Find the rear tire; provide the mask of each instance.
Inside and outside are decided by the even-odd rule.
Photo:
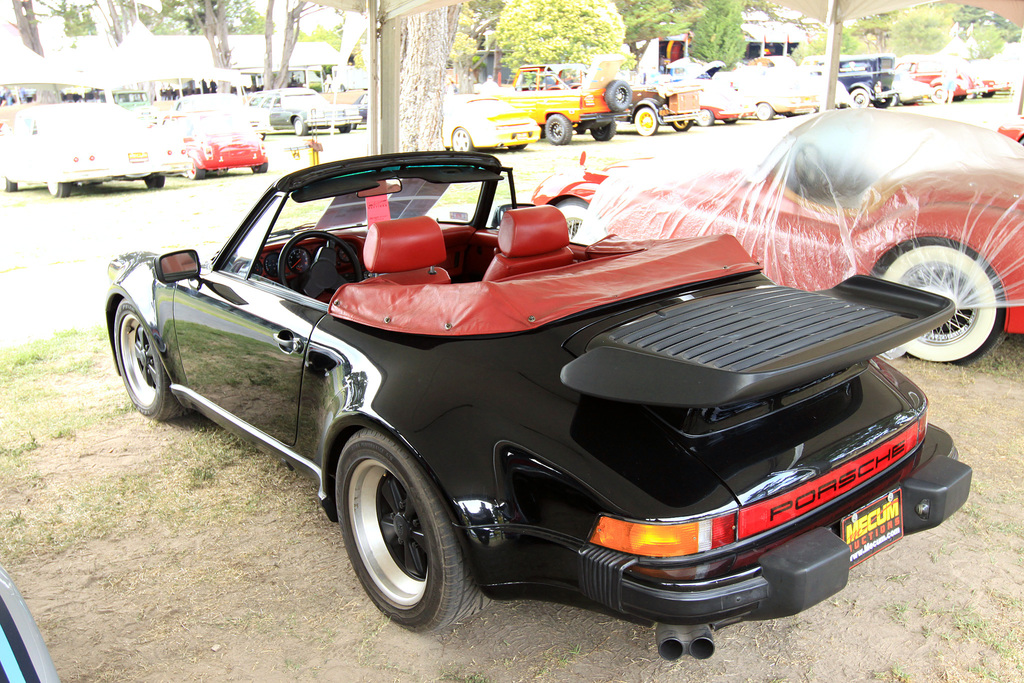
[[[405,628],[415,631],[437,631],[448,627],[482,608],[487,601],[468,572],[461,548],[452,523],[431,483],[412,454],[387,435],[368,429],[357,433],[344,447],[336,469],[336,502],[339,521],[350,561],[366,593],[382,613]]]
[[[165,185],[165,176],[161,175],[149,175],[144,180],[145,184],[148,189],[162,189]]]
[[[871,105],[871,98],[869,93],[865,90],[861,88],[857,88],[851,94],[851,98],[853,103],[853,107],[858,108],[865,108]]]
[[[72,184],[60,182],[52,181],[47,183],[48,190],[53,197],[58,198],[67,198],[71,193]]]
[[[295,117],[292,122],[294,134],[297,136],[306,136],[309,130],[308,125],[299,117]]]
[[[570,240],[574,240],[576,236],[579,232],[589,209],[589,205],[585,200],[575,197],[571,197],[559,201],[555,206],[562,212],[565,217],[568,229]]]
[[[603,126],[590,128],[590,132],[594,140],[604,142],[611,140],[615,136],[617,129],[617,125],[615,121],[611,121]]]
[[[776,113],[772,106],[766,102],[762,102],[756,105],[756,116],[758,120],[765,121],[771,120],[775,117]]]
[[[452,134],[451,147],[453,151],[462,152],[467,152],[474,151],[474,147],[471,136],[466,129],[459,127],[454,130]]]
[[[9,193],[18,192],[18,183],[4,177],[4,191]]]
[[[708,109],[701,109],[697,115],[697,124],[702,127],[709,127],[713,125],[716,119],[714,113]]]
[[[206,175],[206,170],[199,167],[195,160],[191,160],[189,169],[185,172],[185,177],[190,180],[196,181],[203,180]]]
[[[263,164],[256,166],[252,167],[253,174],[262,174],[267,172],[269,167],[269,162],[264,162]]]
[[[956,312],[948,322],[905,346],[907,353],[924,360],[968,365],[979,359],[999,344],[1004,335],[1006,310],[995,306],[1002,298],[1002,286],[995,272],[972,250],[943,239],[923,238],[904,245],[887,257],[875,270],[882,278],[946,296],[957,304]]]
[[[551,115],[547,120],[545,124],[545,135],[551,144],[558,146],[566,145],[571,141],[573,134],[573,129],[572,124],[565,115],[556,113]]]
[[[686,121],[675,121],[671,122],[671,126],[678,132],[686,132],[691,128],[693,124],[693,120],[688,120]]]

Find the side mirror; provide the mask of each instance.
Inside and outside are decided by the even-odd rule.
[[[198,278],[200,271],[200,263],[198,254],[195,250],[189,249],[164,254],[156,260],[156,277],[161,283],[168,284],[182,280]]]

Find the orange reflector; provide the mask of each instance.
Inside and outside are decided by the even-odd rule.
[[[630,554],[651,557],[674,557],[694,554],[723,546],[735,541],[735,514],[731,513],[719,517],[680,524],[655,524],[641,523],[601,516],[590,540],[595,544]]]

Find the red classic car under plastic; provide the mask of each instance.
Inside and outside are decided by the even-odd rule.
[[[737,166],[733,158],[724,169],[694,171],[672,159],[622,162],[600,172],[577,168],[545,179],[533,194],[535,203],[556,205],[572,198],[593,202],[576,238],[584,243],[613,233],[627,239],[642,239],[733,234],[775,282],[808,290],[826,289],[854,274],[872,274],[946,295],[957,303],[958,315],[948,324],[907,348],[911,353],[933,361],[973,360],[995,345],[1002,331],[1024,333],[1024,220],[1020,188],[1024,187],[1024,149],[998,134],[974,126],[910,114],[866,109],[824,113],[794,128],[759,162]]]

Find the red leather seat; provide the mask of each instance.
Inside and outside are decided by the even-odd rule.
[[[560,210],[552,206],[539,206],[510,210],[503,215],[498,232],[499,248],[483,277],[483,281],[493,281],[524,273],[564,266],[573,263],[575,257],[569,246],[570,241],[565,217]]]
[[[439,225],[431,217],[418,217],[379,221],[370,225],[363,249],[363,260],[367,271],[378,275],[377,280],[384,280],[398,284],[447,284],[451,282],[449,273],[436,265],[446,261],[447,256],[443,234]]]

